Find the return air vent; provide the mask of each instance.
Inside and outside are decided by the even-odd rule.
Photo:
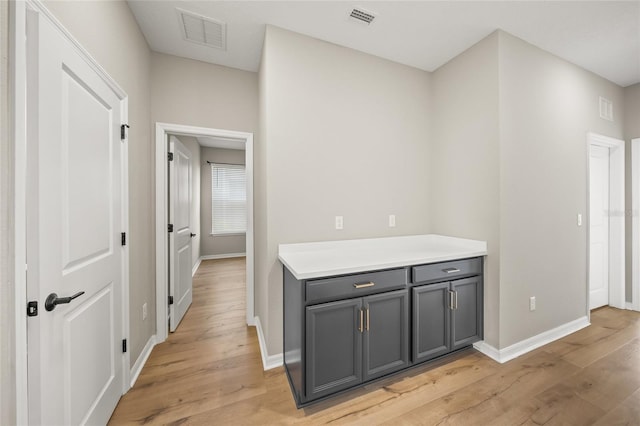
[[[183,10],[177,9],[184,39],[188,41],[220,49],[226,50],[226,23]]]
[[[372,23],[376,16],[373,12],[368,11],[361,8],[354,8],[349,15],[351,19],[357,22],[363,23],[368,25]]]

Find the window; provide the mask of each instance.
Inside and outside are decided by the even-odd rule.
[[[212,180],[212,234],[217,235],[246,233],[246,184],[245,165],[218,164],[212,163],[211,166]]]

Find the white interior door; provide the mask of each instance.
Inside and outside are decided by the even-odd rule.
[[[609,193],[610,165],[610,150],[606,147],[591,145],[590,150],[590,262],[589,266],[590,304],[590,310],[609,304],[609,222],[610,199]]]
[[[73,424],[106,424],[123,391],[122,312],[124,249],[120,243],[122,220],[122,165],[124,150],[119,133],[125,107],[123,101],[54,25],[34,11],[28,13],[27,27],[28,75],[27,80],[28,118],[27,283],[28,300],[38,301],[39,314],[28,319],[28,376],[29,422],[33,424],[62,425]],[[57,293],[59,304],[45,308]]]
[[[176,138],[171,135],[169,147],[170,151],[173,155],[173,160],[169,162],[169,178],[170,182],[169,207],[169,219],[174,231],[169,234],[170,253],[169,270],[169,298],[174,302],[169,304],[169,323],[171,332],[175,331],[192,302],[192,235],[190,226],[191,192],[191,152]]]

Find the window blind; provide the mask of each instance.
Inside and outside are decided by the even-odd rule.
[[[246,181],[245,166],[241,165],[219,164],[211,163],[212,201],[212,234],[217,235],[241,233],[246,233]]]

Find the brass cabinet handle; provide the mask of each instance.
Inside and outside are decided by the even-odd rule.
[[[461,272],[460,271],[460,269],[456,268],[445,268],[447,269],[443,269],[442,271],[448,274],[453,273]]]
[[[376,284],[372,282],[368,282],[368,283],[357,284],[353,284],[356,289],[371,287],[375,285]]]
[[[370,312],[369,308],[366,308],[366,328],[364,328],[368,331],[370,327]]]

